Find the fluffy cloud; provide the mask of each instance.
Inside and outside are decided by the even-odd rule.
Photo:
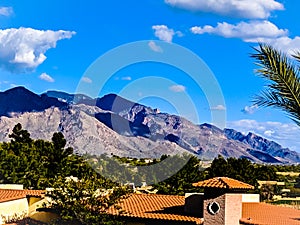
[[[182,37],[183,35],[183,33],[179,31],[174,31],[174,30],[169,28],[165,25],[155,25],[151,28],[156,32],[154,33],[156,37],[163,41],[170,42],[168,43],[172,42],[174,36]],[[151,48],[150,44],[151,44],[153,48],[153,43],[149,43],[149,45]]]
[[[173,85],[169,87],[169,91],[170,90],[174,92],[184,92],[186,89],[186,87],[182,85]]]
[[[39,77],[40,79],[48,82],[54,82],[55,80],[49,75],[45,73],[42,73]]]
[[[284,147],[287,147],[293,150],[300,152],[300,144],[299,140],[300,132],[300,128],[296,125],[292,123],[269,122],[260,122],[253,120],[247,120],[243,120],[227,122],[227,127],[235,129],[245,134],[252,132],[256,134],[271,140],[275,141],[280,144]]]
[[[208,12],[220,15],[230,16],[234,17],[254,19],[261,19],[268,18],[272,11],[279,10],[284,10],[284,5],[274,0],[165,0],[165,4],[166,3],[174,7],[182,8],[187,10],[204,12]]]
[[[92,80],[90,78],[86,77],[82,77],[82,79],[81,80],[86,83],[92,83]]]
[[[70,39],[75,33],[75,32],[59,30],[60,31],[45,30],[37,30],[30,28],[24,28],[22,27],[18,29],[12,28],[10,29],[0,30],[0,66],[3,68],[13,72],[25,72],[32,71],[38,66],[43,63],[46,58],[45,54],[47,50],[51,48],[55,48],[57,41],[64,39]]]
[[[148,44],[148,45],[152,51],[159,52],[163,52],[162,48],[155,43],[154,41],[150,41]]]
[[[11,7],[0,7],[0,16],[9,16],[13,14],[13,8]]]
[[[155,36],[159,38],[160,40],[168,42],[172,42],[173,36],[175,35],[175,31],[173,29],[169,29],[166,25],[155,25],[151,27],[153,28],[151,29],[155,30]]]
[[[216,27],[208,25],[201,27],[197,26],[191,27],[190,31],[195,34],[204,34],[206,33],[220,36],[228,38],[239,38],[246,42],[258,43],[259,42],[269,44],[280,50],[291,54],[296,50],[300,51],[300,37],[298,36],[292,38],[288,37],[288,30],[284,29],[280,29],[274,24],[269,21],[263,20],[264,21],[259,21],[241,22],[235,25],[224,22],[222,23],[218,23]]]
[[[210,108],[212,109],[211,110],[219,111],[223,111],[227,109],[226,108],[224,105],[218,105]]]
[[[213,27],[208,25],[201,27],[195,26],[190,29],[192,33],[197,34],[206,34],[204,33],[212,34],[229,38],[238,38],[242,39],[247,42],[260,42],[267,39],[273,39],[283,37],[289,34],[287,30],[280,29],[274,24],[269,21],[263,20],[265,21],[250,21],[249,23],[245,22],[241,22],[236,25],[230,24],[225,22],[221,23],[218,23],[216,27]]]
[[[258,109],[258,105],[253,105],[251,106],[245,106],[244,109],[240,110],[244,113],[247,114],[252,114]]]

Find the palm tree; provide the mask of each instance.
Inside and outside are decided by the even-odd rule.
[[[258,48],[255,49],[256,53],[251,55],[252,58],[256,59],[256,63],[260,68],[255,71],[261,77],[270,81],[267,85],[265,90],[259,95],[255,96],[253,101],[255,105],[266,107],[274,107],[282,110],[300,127],[300,85],[299,68],[296,62],[300,63],[300,52],[296,52],[291,58],[285,54],[275,49],[269,45],[264,44],[260,44]]]

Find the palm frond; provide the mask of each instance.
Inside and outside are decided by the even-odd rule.
[[[286,112],[294,122],[296,122],[300,127],[300,81],[299,76],[298,69],[288,57],[284,54],[267,45],[260,44],[258,49],[255,49],[256,53],[251,55],[252,58],[256,59],[256,65],[260,66],[256,71],[257,75],[266,79],[270,82],[266,86],[266,90],[262,92],[260,96],[255,96],[253,102],[259,106],[267,107],[271,106],[272,107],[278,108]],[[296,53],[293,57],[300,62],[300,54]]]

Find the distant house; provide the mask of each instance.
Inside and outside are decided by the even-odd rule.
[[[273,181],[258,181],[259,187],[260,188],[264,185],[279,186],[285,186],[285,182]]]

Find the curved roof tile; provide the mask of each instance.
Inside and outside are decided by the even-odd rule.
[[[195,183],[193,183],[193,186],[197,187],[210,188],[230,189],[254,189],[254,187],[253,186],[248,184],[231,178],[225,177],[217,177],[213,178]]]

